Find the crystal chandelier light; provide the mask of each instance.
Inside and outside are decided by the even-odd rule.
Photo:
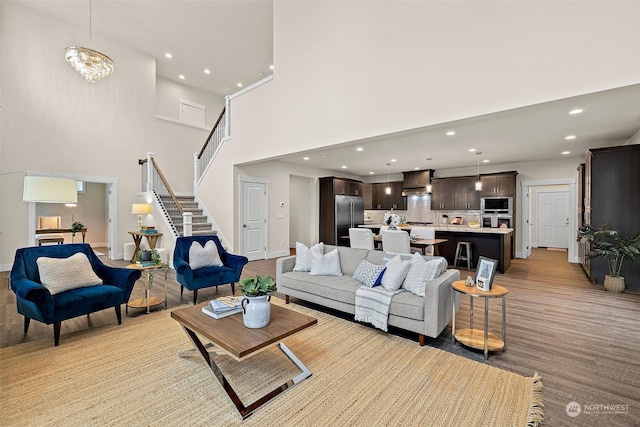
[[[87,48],[74,46],[65,48],[65,59],[82,77],[91,82],[95,82],[112,74],[113,72],[113,60],[107,56],[97,51]],[[90,1],[89,16],[90,42],[92,37],[92,2]]]

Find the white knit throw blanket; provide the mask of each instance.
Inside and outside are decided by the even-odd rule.
[[[372,288],[364,286],[357,289],[355,299],[355,320],[358,321],[370,323],[374,326],[386,332],[388,328],[388,317],[391,301],[393,296],[404,290],[389,291],[381,286]]]

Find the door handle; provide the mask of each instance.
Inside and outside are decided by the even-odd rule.
[[[243,227],[245,228],[248,226],[245,224],[243,224]]]

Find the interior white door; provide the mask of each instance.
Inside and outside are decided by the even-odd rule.
[[[537,197],[537,239],[539,247],[564,248],[568,248],[569,213],[568,198],[568,191],[539,191]]]
[[[252,182],[242,181],[242,199],[243,203],[242,210],[242,231],[243,253],[249,260],[266,259],[266,184],[259,182]]]

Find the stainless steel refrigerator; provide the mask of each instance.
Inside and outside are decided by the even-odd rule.
[[[335,241],[338,245],[345,246],[349,246],[349,240],[341,237],[349,235],[349,228],[358,226],[364,224],[364,201],[363,197],[357,196],[351,196],[335,195]]]

